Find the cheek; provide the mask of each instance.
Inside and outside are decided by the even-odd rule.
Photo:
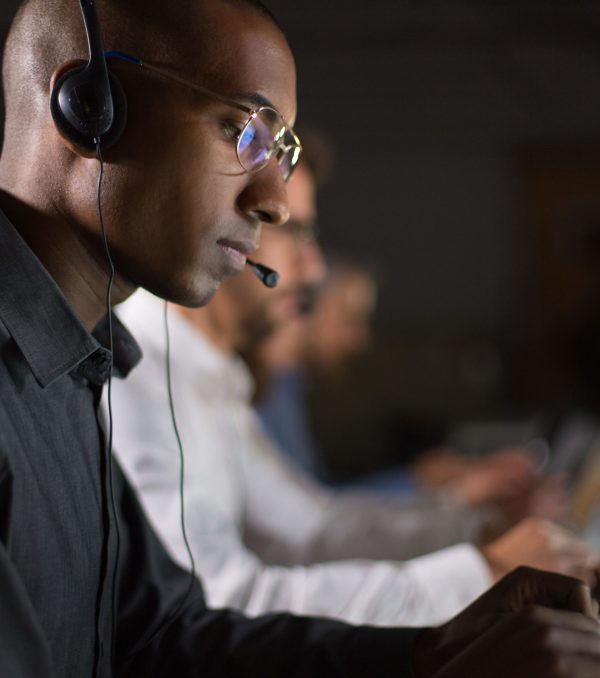
[[[178,222],[187,234],[192,239],[197,232],[196,226],[202,224],[217,224],[224,221],[235,222],[240,218],[236,216],[236,203],[239,190],[237,178],[215,171],[217,160],[206,154],[193,156],[171,158],[171,162],[164,165],[163,171],[158,172],[154,185],[146,188],[146,194],[151,204],[155,204],[163,217]]]
[[[159,286],[162,290],[170,286],[197,291],[207,281],[221,280],[224,274],[217,240],[224,235],[231,235],[231,225],[240,221],[236,211],[236,198],[241,180],[214,169],[220,164],[221,145],[202,142],[191,135],[192,127],[180,125],[167,138],[161,137],[157,144],[147,143],[126,163],[115,162],[107,167],[106,204],[110,204],[110,237],[125,275],[138,284]]]
[[[172,174],[164,179],[160,173],[149,174],[143,171],[136,176],[128,172],[128,181],[120,187],[120,191],[112,196],[110,227],[112,232],[111,243],[119,257],[124,273],[139,283],[156,274],[164,278],[194,276],[209,268],[211,241],[215,240],[214,234],[217,217],[206,209],[202,194],[189,188]]]
[[[118,189],[113,192],[106,190],[105,195],[110,199],[115,222],[123,235],[136,233],[141,237],[146,236],[155,240],[162,237],[165,241],[175,238],[191,243],[201,239],[235,209],[235,182],[208,175],[208,170],[198,158],[186,163],[164,156],[153,165],[123,172],[123,181],[117,181]]]
[[[195,193],[203,188],[210,189],[212,183],[238,169],[234,146],[222,140],[216,119],[211,117],[183,112],[175,116],[160,115],[139,129],[135,129],[124,138],[124,158],[126,158],[126,171],[146,177],[149,190],[145,193],[153,192],[155,186],[164,183],[175,189],[176,196],[191,188]]]

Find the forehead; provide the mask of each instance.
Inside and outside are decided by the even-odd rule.
[[[293,56],[285,38],[277,26],[255,8],[239,3],[231,3],[224,0],[214,0],[204,3],[195,38],[192,43],[193,55],[187,59],[188,67],[195,81],[226,95],[258,94],[270,101],[291,125],[296,118],[296,74]]]

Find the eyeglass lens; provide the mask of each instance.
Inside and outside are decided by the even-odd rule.
[[[285,124],[279,113],[273,109],[266,107],[260,109],[248,122],[241,132],[237,147],[238,157],[243,168],[247,171],[255,171],[265,166],[276,151],[277,160],[285,180],[287,180],[299,158],[300,150],[293,134],[285,128]]]

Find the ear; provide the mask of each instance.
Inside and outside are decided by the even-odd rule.
[[[74,154],[84,158],[94,158],[96,155],[94,151],[79,145],[67,137],[59,124],[58,126],[53,118],[52,121],[53,125],[63,144]],[[71,71],[85,66],[87,62],[83,60],[78,59],[68,61],[57,68],[52,74],[50,82],[50,97],[58,82]]]

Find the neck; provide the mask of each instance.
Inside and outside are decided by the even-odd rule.
[[[102,243],[95,234],[89,233],[68,219],[51,200],[34,200],[35,192],[26,190],[13,190],[0,180],[0,207],[55,281],[86,328],[91,331],[107,311],[107,293],[109,274],[108,262]],[[115,278],[112,303],[119,303],[132,293],[134,288]]]

